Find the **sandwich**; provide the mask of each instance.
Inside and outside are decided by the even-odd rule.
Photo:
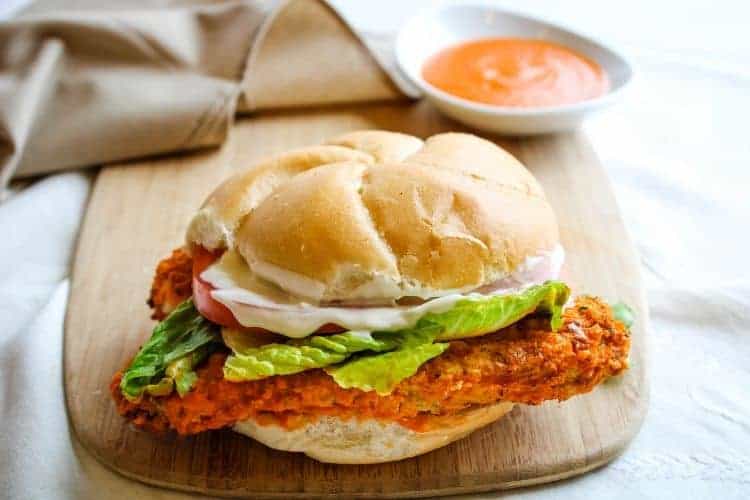
[[[499,419],[516,405],[534,405],[584,394],[627,369],[632,313],[625,305],[612,306],[596,296],[576,296],[558,276],[564,259],[556,217],[538,182],[516,158],[495,144],[469,134],[445,133],[426,139],[385,131],[360,131],[342,135],[322,144],[279,154],[229,178],[210,195],[188,225],[185,244],[158,264],[148,301],[157,323],[151,336],[112,381],[109,389],[120,414],[141,430],[189,435],[228,427],[276,449],[300,452],[323,462],[364,464],[401,460],[441,447]]]

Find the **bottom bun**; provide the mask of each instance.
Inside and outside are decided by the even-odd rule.
[[[444,426],[425,432],[417,432],[393,422],[383,422],[376,420],[343,420],[337,417],[325,416],[298,428],[289,430],[277,425],[261,425],[253,420],[247,420],[236,424],[233,429],[272,448],[286,451],[301,452],[321,462],[344,464],[368,464],[395,461],[423,454],[451,443],[500,418],[513,408],[513,403],[501,402],[493,405],[484,406],[464,412],[460,416]]]

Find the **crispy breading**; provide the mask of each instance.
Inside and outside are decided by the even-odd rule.
[[[195,388],[183,398],[175,394],[161,398],[145,398],[136,405],[123,398],[118,388],[119,373],[112,382],[112,392],[121,414],[131,419],[136,426],[158,431],[172,428],[182,435],[225,427],[249,418],[293,427],[322,415],[335,415],[345,418],[371,418],[398,422],[414,430],[427,430],[447,416],[456,415],[471,407],[505,401],[536,405],[548,400],[562,400],[590,391],[606,378],[619,374],[626,368],[630,341],[627,328],[613,318],[610,306],[597,298],[579,297],[573,306],[565,309],[563,327],[555,333],[550,330],[548,318],[531,317],[498,332],[466,340],[452,341],[446,352],[423,365],[415,375],[401,382],[390,395],[380,396],[373,392],[341,388],[321,369],[249,382],[231,382],[224,379],[222,369],[226,354],[216,353],[198,370],[199,378]]]
[[[151,319],[162,320],[179,304],[191,296],[192,292],[192,258],[184,248],[174,249],[170,256],[160,261],[156,269],[147,304],[153,309]]]

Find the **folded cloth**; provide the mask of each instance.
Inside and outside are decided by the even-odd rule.
[[[392,99],[404,96],[384,71],[383,56],[374,56],[335,11],[321,0],[262,1],[155,1],[91,0],[66,3],[64,10],[53,0],[37,2],[11,22],[0,23],[0,189],[11,179],[58,170],[215,145],[223,142],[235,113],[271,108]]]

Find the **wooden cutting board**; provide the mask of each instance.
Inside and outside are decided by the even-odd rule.
[[[589,394],[562,403],[550,402],[538,407],[516,407],[510,415],[456,443],[423,456],[391,464],[359,466],[321,464],[302,455],[278,452],[230,431],[206,433],[192,438],[157,437],[131,429],[117,414],[107,391],[110,378],[148,337],[153,326],[145,302],[156,262],[181,243],[189,218],[212,188],[236,169],[249,167],[259,157],[320,141],[346,131],[369,128],[397,130],[424,137],[443,131],[463,129],[422,105],[379,105],[298,112],[259,115],[236,123],[228,143],[220,150],[105,167],[96,180],[79,242],[66,321],[64,353],[64,378],[69,415],[78,440],[102,462],[121,474],[151,484],[218,495],[287,498],[304,496],[381,497],[417,497],[502,489],[547,482],[577,475],[602,465],[616,457],[638,431],[647,407],[648,391],[645,360],[646,307],[637,258],[624,227],[606,175],[584,137],[579,133],[500,142],[519,157],[539,179],[558,215],[567,258],[563,273],[575,292],[585,292],[626,301],[636,309],[630,371]]]

